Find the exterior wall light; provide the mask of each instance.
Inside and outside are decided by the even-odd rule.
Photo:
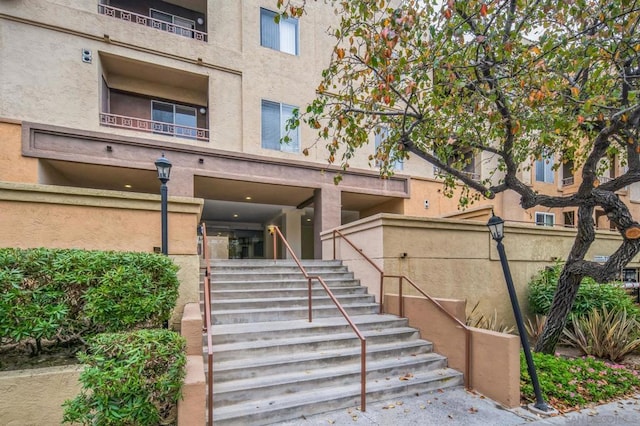
[[[168,213],[167,209],[168,199],[168,194],[167,183],[170,178],[170,174],[172,165],[170,161],[164,157],[164,153],[160,158],[155,161],[158,177],[161,183],[160,191],[161,193],[161,218],[162,254],[168,255]]]

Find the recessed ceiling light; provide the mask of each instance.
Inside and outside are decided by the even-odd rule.
[[[311,222],[311,218],[307,218],[306,220],[307,222]]]
[[[251,196],[247,196],[246,195],[245,200],[250,200],[253,198]]]
[[[238,217],[238,214],[233,214],[233,217],[236,218]]]
[[[125,184],[124,187],[127,188],[132,188],[132,185],[130,184]]]

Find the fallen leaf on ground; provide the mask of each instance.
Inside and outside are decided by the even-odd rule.
[[[469,412],[473,414],[474,414],[478,412],[478,409],[474,407],[472,407],[468,409]]]

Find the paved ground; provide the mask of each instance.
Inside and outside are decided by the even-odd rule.
[[[640,425],[640,396],[586,409],[580,411],[552,417],[540,417],[525,408],[520,408],[507,410],[493,401],[458,388],[456,389],[368,404],[367,411],[363,413],[356,409],[343,409],[286,422],[277,423],[282,426],[316,426],[325,425],[344,426],[361,425],[399,426],[486,425],[497,426],[520,425],[610,425]]]

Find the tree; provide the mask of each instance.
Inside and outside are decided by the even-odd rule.
[[[583,276],[602,282],[610,281],[640,250],[640,226],[615,192],[640,180],[639,140],[640,106],[640,39],[638,33],[640,2],[629,0],[479,0],[449,1],[324,0],[335,8],[339,21],[330,31],[336,40],[331,59],[318,87],[316,98],[290,125],[306,123],[318,131],[319,141],[326,143],[328,161],[346,168],[358,149],[370,141],[371,134],[385,129],[388,134],[372,160],[383,163],[382,173],[391,174],[394,161],[415,155],[438,167],[449,195],[455,186],[463,187],[462,205],[506,191],[516,191],[523,209],[539,206],[554,208],[578,208],[577,234],[561,274],[546,326],[535,350],[553,353]],[[571,161],[583,179],[575,195],[553,196],[536,193],[520,179],[536,160],[553,157],[559,160],[554,167]],[[595,238],[594,207],[600,206],[623,238],[619,248],[602,264],[584,259]],[[483,153],[495,166],[488,177],[479,183],[463,172],[471,156]],[[612,180],[600,182],[599,177],[613,155],[625,162],[626,171]],[[308,3],[297,6],[278,0],[283,15],[304,16]]]

